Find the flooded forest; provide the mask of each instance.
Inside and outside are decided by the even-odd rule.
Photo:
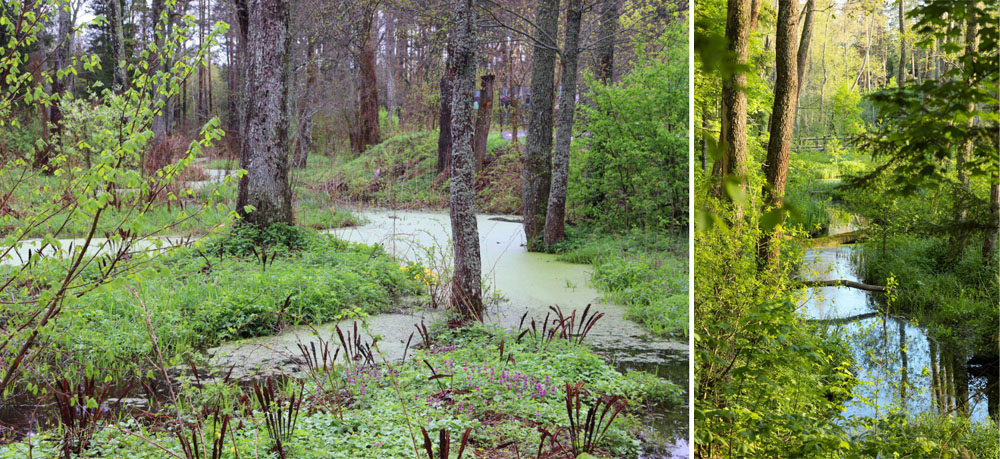
[[[0,5],[0,429],[0,458],[210,458],[689,457],[689,3],[652,0],[386,0],[4,0]]]

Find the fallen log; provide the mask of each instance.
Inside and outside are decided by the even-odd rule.
[[[807,287],[848,287],[873,292],[880,292],[880,293],[888,291],[887,287],[867,284],[859,282],[847,280],[811,280],[809,281],[802,281],[803,285]]]

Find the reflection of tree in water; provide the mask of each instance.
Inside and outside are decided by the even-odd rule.
[[[968,346],[962,346],[952,338],[903,319],[886,313],[886,306],[877,295],[855,295],[848,287],[826,289],[808,289],[802,303],[815,322],[826,326],[828,332],[842,336],[849,343],[855,362],[854,372],[860,383],[855,390],[856,397],[845,407],[849,416],[878,416],[901,411],[914,415],[925,412],[970,417],[977,422],[996,415],[1000,404],[999,369],[995,358],[987,359],[974,356]],[[849,249],[839,248],[811,256],[803,277],[810,279],[828,277],[854,279],[855,262]]]

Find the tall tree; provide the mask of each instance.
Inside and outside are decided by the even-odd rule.
[[[63,115],[58,100],[68,89],[69,75],[64,75],[60,77],[58,73],[69,65],[73,36],[73,21],[70,3],[57,2],[56,6],[58,10],[57,15],[57,37],[54,52],[51,93],[56,96],[56,101],[50,105],[48,118],[49,122],[50,138],[54,140],[59,138],[62,127]],[[45,170],[45,173],[51,173],[48,169],[51,153],[51,146],[39,149],[34,159],[34,168]]]
[[[437,170],[438,174],[446,172],[450,173],[453,143],[451,127],[452,111],[453,85],[455,75],[453,42],[451,40],[446,49],[447,56],[445,60],[444,69],[439,83],[440,93],[440,117],[439,126]]]
[[[559,0],[539,0],[536,15],[530,90],[529,122],[524,159],[523,196],[524,229],[529,250],[539,250],[542,243],[551,178],[551,166],[553,127],[554,81],[557,46],[556,41],[559,22]]]
[[[125,89],[127,85],[126,64],[126,58],[124,48],[124,33],[122,0],[109,0],[110,24],[112,28],[111,43],[113,58],[113,83],[112,88],[116,94],[121,94]]]
[[[796,58],[796,20],[797,16],[796,9],[797,0],[779,0],[778,7],[776,38],[776,76],[766,161],[763,166],[767,184],[765,206],[777,207],[781,205],[786,185],[798,92],[798,80]],[[765,235],[761,242],[758,257],[763,267],[777,262],[780,252],[780,226]]]
[[[482,299],[480,247],[475,208],[473,136],[473,110],[476,69],[476,38],[474,30],[474,19],[473,0],[457,0],[457,22],[454,59],[455,75],[454,105],[450,122],[455,140],[451,163],[450,214],[454,251],[454,269],[451,304],[464,319],[482,321]]]
[[[154,116],[152,122],[153,139],[146,157],[144,166],[146,172],[150,173],[163,167],[167,163],[168,149],[167,141],[168,127],[167,99],[161,86],[164,82],[154,85]],[[157,49],[162,51],[169,21],[169,14],[165,10],[165,0],[152,0],[153,41]],[[161,71],[168,68],[166,53],[158,52],[159,59],[152,64],[154,71]]]
[[[899,34],[899,44],[900,48],[897,81],[898,86],[902,88],[905,83],[906,51],[905,17],[903,0],[898,0],[898,10],[899,22],[898,26]]]
[[[288,178],[288,126],[287,99],[289,74],[288,37],[289,11],[288,0],[235,0],[246,16],[246,27],[241,31],[243,43],[252,44],[246,47],[244,94],[246,108],[241,151],[240,167],[248,172],[240,179],[237,200],[237,211],[248,223],[261,227],[280,222],[292,223],[291,190]],[[246,212],[246,206],[253,206],[253,212]]]
[[[386,102],[388,121],[388,125],[391,135],[393,117],[395,116],[397,109],[397,99],[396,90],[397,80],[396,33],[396,16],[387,10],[384,15],[385,19],[385,48],[386,86]]]
[[[960,223],[966,221],[970,178],[967,164],[972,160],[974,145],[973,139],[968,138],[960,148],[956,158],[956,171],[958,180],[959,192],[955,199],[955,220]],[[978,7],[977,2],[969,2],[966,23],[965,48],[966,57],[971,61],[975,59],[978,52],[978,21],[976,15]],[[966,240],[964,231],[960,231],[955,244],[955,253],[959,256],[964,252]],[[970,101],[965,108],[971,113],[975,111],[976,104]],[[971,130],[975,122],[975,117],[971,117],[967,122],[967,127]],[[975,75],[971,71],[968,76],[971,80]],[[972,80],[968,84],[975,84]]]
[[[363,33],[366,33],[359,58],[360,93],[359,122],[358,126],[360,130],[356,147],[357,151],[362,151],[369,146],[377,144],[381,141],[381,135],[378,117],[378,92],[376,66],[376,37],[373,28],[374,20],[369,20],[369,25]]]
[[[727,50],[730,54],[729,58],[734,64],[732,74],[723,77],[720,141],[723,150],[722,163],[719,171],[722,179],[732,176],[737,177],[745,193],[746,187],[746,176],[748,172],[747,115],[747,98],[746,91],[747,77],[743,68],[747,63],[749,51],[749,34],[751,27],[751,0],[727,0],[726,38],[728,42]],[[734,221],[742,220],[743,214],[742,203],[736,202],[734,206]]]
[[[601,15],[599,27],[598,47],[597,51],[598,59],[598,76],[602,83],[607,84],[613,81],[614,65],[614,46],[617,33],[619,18],[619,0],[601,0]]]
[[[545,221],[544,244],[550,246],[564,239],[565,210],[569,173],[570,151],[576,108],[578,62],[580,43],[580,32],[583,14],[582,0],[567,0],[567,9],[565,41],[561,55],[563,68],[561,82],[562,90],[560,94],[555,149],[553,156],[552,177]]]
[[[493,99],[495,75],[491,74],[481,76],[481,85],[479,105],[476,121],[474,140],[475,170],[478,171],[482,170],[487,150],[487,142],[490,130],[491,118],[493,106]]]

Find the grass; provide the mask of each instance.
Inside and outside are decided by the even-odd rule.
[[[381,363],[373,366],[356,363],[311,367],[299,381],[305,385],[304,398],[296,425],[282,441],[282,449],[291,457],[366,457],[413,458],[415,442],[422,449],[421,427],[435,435],[442,428],[452,433],[452,451],[457,451],[462,431],[471,427],[467,457],[534,457],[541,441],[540,428],[557,433],[561,442],[568,445],[566,397],[566,385],[584,381],[584,410],[600,395],[621,396],[630,400],[624,413],[615,418],[595,453],[603,457],[633,457],[642,443],[635,436],[642,426],[637,416],[653,403],[681,403],[682,390],[668,381],[640,372],[619,373],[584,345],[558,340],[540,350],[526,340],[518,341],[514,333],[480,326],[456,330],[436,329],[437,345],[414,351],[406,362]],[[235,383],[218,382],[184,388],[193,403],[182,408],[185,418],[204,416],[205,436],[212,437],[221,427],[211,423],[212,415],[198,414],[218,406],[218,396],[230,401],[226,414],[231,417],[228,438],[224,438],[221,458],[273,456],[275,444],[265,429],[265,415],[260,408],[245,409],[240,406],[241,390]],[[158,417],[124,417],[108,423],[93,436],[85,457],[163,457],[163,449],[178,453],[182,446],[168,428],[173,424]],[[23,441],[0,446],[1,458],[27,457],[29,448],[36,457],[52,457],[58,454],[59,433],[50,430]],[[446,376],[429,381],[432,372]],[[283,387],[299,388],[299,383],[291,382]],[[279,388],[279,398],[289,396]]]
[[[593,264],[592,282],[609,300],[626,306],[626,317],[639,323],[654,334],[663,335],[687,336],[688,328],[688,307],[689,301],[687,243],[686,239],[661,233],[650,233],[635,231],[623,236],[593,233],[578,230],[570,233],[570,238],[557,248],[561,260],[576,263]]]
[[[834,202],[842,198],[838,187],[843,176],[857,173],[866,169],[870,165],[868,158],[851,148],[846,148],[833,143],[827,145],[827,151],[798,151],[792,157],[788,174],[790,178],[786,192],[786,200],[797,210],[789,216],[788,225],[802,230],[813,237],[826,236],[831,222],[831,212],[836,212]]]
[[[448,205],[449,181],[447,176],[437,174],[437,131],[418,131],[395,135],[353,158],[341,157],[327,169],[303,177],[304,181],[321,185],[329,191],[335,201],[379,207],[416,209],[441,209]],[[520,211],[520,191],[521,159],[518,151],[497,132],[491,132],[487,142],[487,152],[483,170],[478,173],[476,181],[477,208],[480,212],[514,214]]]
[[[151,354],[153,346],[145,322],[156,332],[167,358],[190,353],[229,340],[274,334],[283,327],[298,324],[318,324],[346,318],[363,317],[392,309],[403,296],[416,294],[420,286],[407,272],[408,266],[399,264],[379,247],[345,242],[315,231],[294,229],[286,230],[295,236],[274,244],[278,239],[263,241],[272,247],[261,250],[260,242],[236,230],[154,259],[142,271],[100,287],[86,296],[86,302],[66,308],[56,326],[54,346],[63,353],[63,358],[138,371],[144,370],[143,358]],[[261,252],[268,254],[266,265],[261,258]]]
[[[872,240],[861,245],[859,269],[863,281],[883,286],[889,278],[893,278],[899,287],[890,307],[931,327],[936,338],[951,342],[972,343],[973,351],[986,356],[995,356],[997,352],[998,303],[1000,299],[996,260],[982,260],[979,239],[969,243],[964,252],[955,255],[950,240],[945,237],[937,238],[903,235],[888,238],[884,253],[881,240]]]

